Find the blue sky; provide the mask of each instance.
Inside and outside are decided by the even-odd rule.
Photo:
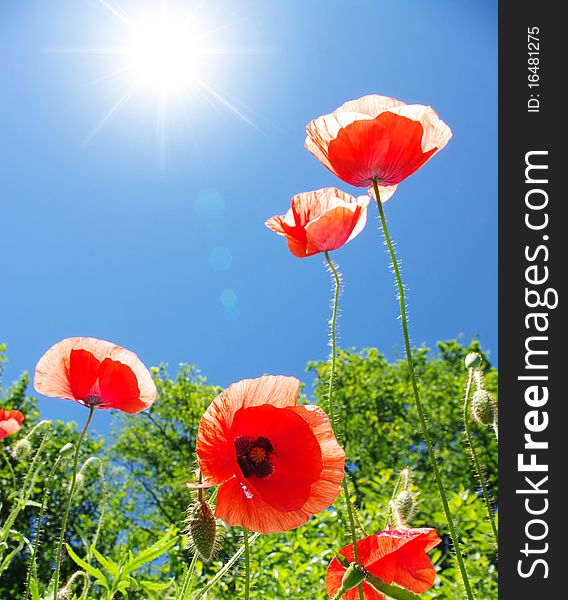
[[[198,8],[199,27],[209,46],[225,50],[209,56],[200,68],[208,92],[192,89],[168,103],[167,114],[158,119],[156,95],[149,87],[137,91],[102,122],[127,89],[114,53],[91,53],[92,48],[115,48],[125,44],[125,26],[96,0],[20,1],[0,0],[0,118],[2,135],[0,169],[0,341],[9,343],[5,384],[30,370],[47,347],[64,337],[84,335],[108,339],[137,352],[148,366],[166,362],[173,374],[181,362],[195,363],[212,382],[221,385],[267,373],[295,375],[307,382],[306,361],[326,357],[331,286],[320,256],[298,260],[289,253],[283,240],[263,226],[267,217],[285,212],[294,193],[332,185],[354,194],[357,190],[339,181],[303,148],[305,124],[349,100],[372,92],[433,106],[455,134],[448,146],[400,187],[385,207],[391,233],[397,243],[408,294],[413,342],[430,344],[463,334],[465,341],[477,334],[496,360],[497,340],[497,2],[343,1],[249,1],[169,2],[177,12]],[[367,227],[359,237],[334,254],[346,282],[341,302],[340,343],[344,348],[376,346],[392,358],[403,348],[394,286],[373,205]],[[84,420],[85,410],[71,402],[42,398],[39,405],[45,417]],[[158,2],[111,0],[130,14],[141,15]],[[94,427],[106,430],[108,414],[98,414]]]

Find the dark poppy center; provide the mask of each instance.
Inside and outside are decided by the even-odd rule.
[[[101,397],[98,395],[94,394],[91,394],[87,395],[84,401],[85,402],[87,406],[91,407],[92,406],[97,406],[101,404]]]
[[[238,463],[244,477],[247,478],[253,475],[259,478],[265,478],[272,474],[274,468],[271,459],[271,454],[275,451],[269,439],[261,436],[255,438],[251,436],[239,436],[234,441],[237,458]]]

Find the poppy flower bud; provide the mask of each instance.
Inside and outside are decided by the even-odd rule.
[[[12,450],[12,455],[16,460],[21,461],[25,459],[32,451],[32,446],[30,442],[27,438],[23,438],[17,442],[14,446]]]
[[[71,600],[72,596],[72,590],[68,588],[67,589],[67,586],[58,591],[57,596],[57,600]]]
[[[495,405],[492,396],[486,390],[478,389],[474,394],[472,399],[471,408],[472,415],[476,422],[482,425],[487,426],[492,425],[495,419]]]
[[[57,600],[70,600],[77,597],[73,592],[73,588],[79,578],[88,579],[88,575],[83,571],[77,571],[71,575],[65,586],[59,590],[57,596]]]
[[[84,476],[82,472],[78,472],[76,476],[74,488],[74,493],[76,493],[82,489],[84,485]],[[72,487],[72,483],[70,480],[68,487],[69,491],[70,491]]]
[[[465,361],[465,366],[467,370],[472,369],[476,370],[480,369],[483,363],[482,357],[478,353],[473,352],[466,354]]]
[[[67,443],[60,449],[59,454],[62,456],[66,456],[70,454],[71,454],[75,447],[73,443]]]
[[[336,595],[335,598],[339,598],[348,591],[356,587],[364,581],[367,575],[367,571],[362,564],[352,562],[346,569],[342,579],[341,586]]]
[[[215,517],[209,504],[204,501],[197,500],[188,508],[186,519],[186,531],[190,538],[191,545],[201,558],[203,560],[207,562],[212,558],[217,548],[217,525]]]
[[[413,516],[415,511],[416,505],[415,499],[410,491],[404,490],[397,495],[392,504],[393,511],[395,520],[397,524],[397,527],[403,526],[404,528],[409,523]]]

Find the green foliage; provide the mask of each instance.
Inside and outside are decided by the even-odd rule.
[[[196,458],[195,453],[195,441],[200,419],[208,405],[220,393],[220,388],[209,385],[194,367],[188,366],[182,368],[175,379],[170,379],[163,366],[153,371],[159,398],[148,411],[135,415],[115,413],[113,442],[106,452],[116,467],[113,486],[121,490],[119,496],[112,499],[113,512],[120,512],[125,522],[121,529],[130,548],[137,550],[143,549],[165,530],[174,527],[182,530],[185,513],[192,500],[185,483],[195,479]],[[164,573],[168,576],[180,575],[186,563],[186,553],[180,545],[169,553],[169,562],[164,567]]]
[[[177,535],[170,530],[157,542],[135,556],[128,548],[121,546],[119,554],[120,559],[116,562],[102,555],[95,547],[91,548],[92,553],[100,565],[102,570],[96,567],[90,562],[79,557],[74,551],[71,546],[67,545],[67,550],[71,558],[85,573],[94,578],[94,584],[105,590],[107,600],[111,600],[119,593],[128,598],[128,590],[164,591],[171,587],[172,582],[160,583],[144,580],[138,580],[132,574],[147,564],[156,560],[174,546],[177,541]]]
[[[18,381],[6,388],[0,386],[0,407],[17,409],[24,413],[25,420],[19,433],[0,441],[0,528],[5,533],[9,528],[9,534],[4,545],[0,545],[0,565],[6,565],[0,572],[0,599],[20,598],[24,591],[24,583],[27,579],[28,567],[36,539],[38,516],[41,510],[46,481],[54,464],[58,462],[58,468],[54,471],[46,504],[42,517],[42,525],[36,564],[37,575],[43,586],[38,592],[45,588],[51,577],[55,546],[59,532],[61,513],[69,486],[69,462],[59,456],[60,449],[67,443],[75,443],[78,437],[75,423],[56,422],[41,424],[36,400],[25,393],[30,379],[25,372]],[[84,485],[72,508],[71,521],[75,530],[84,529],[89,536],[95,532],[100,510],[100,481],[98,472],[88,468],[84,474]],[[85,442],[83,457],[99,454],[103,445],[102,441],[90,439]],[[27,436],[32,452],[20,460],[15,456],[14,447]],[[72,575],[72,562],[67,560],[63,562],[62,569],[64,580]],[[106,537],[108,546],[114,545],[118,532],[113,536]],[[76,539],[71,539],[72,546],[79,543]]]
[[[385,494],[380,491],[385,485],[389,491],[394,484],[391,478],[408,466],[412,469],[414,482],[421,495],[415,521],[430,522],[431,526],[443,527],[444,519],[432,524],[431,514],[439,503],[426,450],[424,446],[414,405],[406,362],[401,360],[391,364],[375,348],[358,352],[342,350],[338,354],[335,398],[340,415],[348,415],[341,422],[339,433],[344,443],[349,462],[348,467],[356,492],[357,501],[363,512],[369,500]],[[415,361],[421,395],[429,421],[431,437],[436,448],[440,469],[445,481],[473,488],[471,465],[463,444],[462,402],[467,374],[463,366],[465,354],[473,350],[482,354],[477,341],[465,348],[455,341],[439,342],[437,356],[424,347],[415,352]],[[492,431],[479,429],[474,432],[479,446],[487,449],[484,456],[491,491],[496,499],[497,448]],[[316,373],[315,392],[316,402],[323,406],[327,391],[328,363],[323,361],[310,364],[308,368]],[[496,373],[490,366],[488,359],[484,357],[487,368],[485,380],[487,388],[496,397]],[[381,517],[385,517],[389,507],[387,502]]]
[[[194,500],[184,483],[195,478],[195,439],[201,415],[220,390],[209,384],[194,367],[186,366],[172,380],[163,366],[153,372],[160,397],[148,412],[132,416],[119,413],[114,416],[113,433],[105,442],[88,437],[81,457],[98,456],[84,468],[84,484],[73,503],[69,524],[68,552],[62,565],[62,578],[81,600],[113,597],[108,594],[121,594],[133,600],[176,600],[182,588],[183,575],[193,555],[182,532],[185,511]],[[351,489],[362,531],[374,532],[391,523],[390,502],[400,471],[409,467],[412,472],[410,490],[418,505],[410,525],[435,527],[444,542],[430,554],[440,574],[433,589],[420,596],[425,599],[458,600],[463,596],[452,557],[445,521],[418,426],[406,364],[402,361],[388,362],[375,348],[361,351],[340,350],[337,363],[336,403],[342,418],[339,434],[346,445]],[[461,410],[467,373],[463,361],[468,351],[482,352],[477,341],[466,347],[453,340],[439,344],[437,354],[422,348],[415,353],[419,382],[440,466],[463,543],[470,576],[478,597],[487,600],[497,598],[495,545],[466,451],[462,434]],[[340,499],[333,507],[313,517],[306,526],[283,534],[254,537],[251,560],[252,576],[251,598],[327,598],[324,582],[328,562],[350,540]],[[77,441],[76,426],[53,422],[51,435],[45,437],[41,466],[27,504],[18,515],[16,532],[0,561],[10,554],[10,567],[0,576],[0,598],[20,598],[48,472],[64,443]],[[240,596],[243,586],[239,554],[242,544],[242,532],[218,523],[224,535],[218,555],[208,563],[193,559],[195,570],[186,589],[188,598],[200,597],[209,586],[208,599],[228,600]],[[37,590],[32,578],[31,598],[45,600],[63,503],[69,480],[69,460],[63,456],[56,470],[43,521],[43,540],[37,563]],[[40,420],[35,401],[26,395],[27,376],[3,392],[0,406],[19,408],[27,415],[21,434],[5,440],[3,449],[19,483],[24,480],[35,453],[18,463],[11,454],[11,447]],[[481,452],[491,493],[497,499],[497,450],[492,430],[474,426],[473,433]],[[7,519],[16,489],[6,462],[0,462],[0,524]],[[329,365],[322,360],[307,366],[315,377],[313,400],[325,408]],[[486,389],[496,398],[497,374],[484,355]],[[101,465],[106,473],[104,493]],[[32,442],[36,452],[39,439]]]

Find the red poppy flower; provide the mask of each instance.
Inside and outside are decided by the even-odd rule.
[[[186,484],[190,487],[208,487],[220,484],[216,505],[216,515],[228,524],[267,534],[286,531],[306,523],[311,516],[329,507],[338,496],[343,476],[345,455],[335,438],[327,415],[317,405],[296,406],[300,381],[292,377],[265,376],[255,379],[243,380],[231,385],[211,403],[201,420],[197,436],[196,447],[203,484]]]
[[[10,435],[16,434],[19,431],[24,420],[24,416],[19,410],[5,410],[4,408],[0,408],[0,440]]]
[[[316,191],[301,193],[293,197],[291,203],[291,208],[286,215],[273,217],[266,222],[267,227],[279,234],[286,237],[290,251],[297,257],[305,257],[326,251],[335,250],[358,235],[366,225],[367,209],[369,199],[366,195],[356,198],[335,188],[325,188]]]
[[[130,414],[137,413],[147,408],[156,400],[156,388],[149,372],[134,353],[109,342],[92,338],[77,337],[65,339],[51,347],[42,357],[36,366],[34,384],[35,390],[47,396],[74,400],[85,406],[103,409],[114,408]]]
[[[430,528],[408,529],[392,529],[388,526],[387,529],[357,542],[360,563],[370,572],[389,584],[394,583],[406,589],[418,594],[430,589],[435,582],[436,570],[425,553],[441,542],[435,530]],[[330,597],[334,596],[340,588],[345,569],[335,557],[329,565],[326,577],[326,588]],[[366,600],[382,600],[385,596],[363,581],[364,596]],[[341,549],[340,554],[354,562],[353,543]],[[358,591],[355,587],[343,596],[344,600],[359,600]]]
[[[431,107],[420,105],[409,105],[392,98],[376,95],[370,95],[356,100],[347,102],[332,113],[313,120],[306,126],[307,136],[304,146],[325,166],[342,180],[355,186],[364,187],[370,186],[375,178],[381,186],[389,186],[381,195],[383,201],[394,192],[395,186],[418,169],[439,150],[445,146],[451,137],[451,131]]]

